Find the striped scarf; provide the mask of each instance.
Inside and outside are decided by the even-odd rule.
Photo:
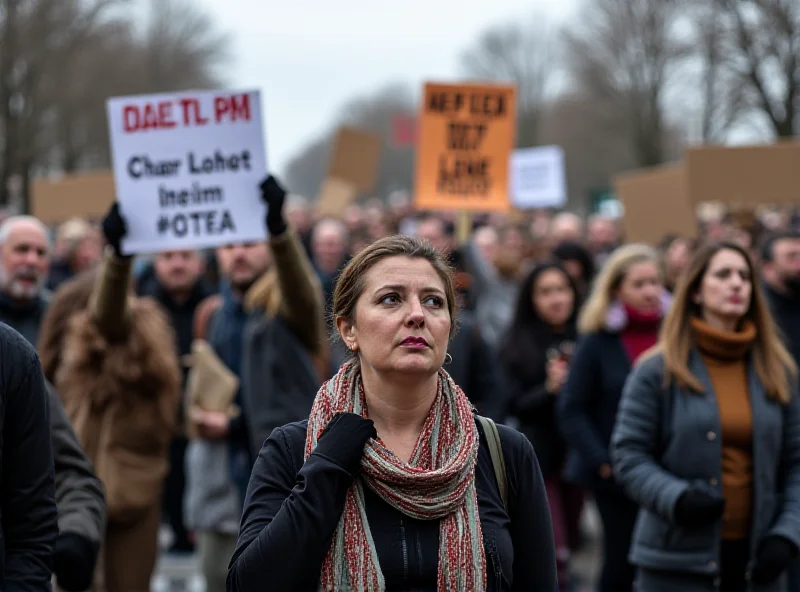
[[[437,588],[439,592],[482,591],[486,586],[486,569],[475,482],[475,471],[479,442],[471,405],[465,395],[444,370],[440,370],[438,392],[408,465],[402,462],[378,440],[370,440],[365,447],[360,476],[348,492],[343,512],[322,567],[320,585],[321,592],[385,592],[385,584],[365,512],[364,485],[368,486],[386,502],[407,516],[422,520],[440,520],[440,534]],[[359,365],[352,362],[343,365],[337,374],[323,385],[317,395],[310,414],[306,441],[305,458],[310,455],[323,431],[335,413],[350,412],[367,416],[367,412]]]

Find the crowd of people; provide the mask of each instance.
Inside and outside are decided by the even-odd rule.
[[[126,222],[116,203],[99,223],[75,218],[54,229],[29,216],[7,216],[0,224],[0,320],[13,328],[0,331],[4,402],[3,496],[6,590],[29,590],[53,573],[59,590],[148,591],[158,552],[159,527],[166,522],[173,532],[171,554],[196,553],[207,590],[313,590],[576,590],[571,558],[582,544],[581,517],[588,502],[596,506],[604,529],[600,592],[800,591],[800,412],[796,369],[800,356],[800,233],[791,211],[771,211],[744,224],[735,216],[702,220],[701,240],[678,236],[656,237],[659,245],[626,244],[618,220],[598,215],[585,220],[571,213],[473,214],[468,236],[455,212],[418,212],[403,194],[350,207],[339,217],[317,218],[311,203],[289,194],[271,177],[260,187],[267,207],[263,242],[224,245],[211,251],[178,250],[133,257],[122,252]],[[37,415],[54,426],[35,427]]]

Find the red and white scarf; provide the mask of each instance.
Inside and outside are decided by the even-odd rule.
[[[440,370],[438,392],[408,464],[404,463],[378,440],[371,440],[366,444],[359,477],[348,492],[343,512],[321,571],[320,588],[323,592],[384,592],[385,584],[366,516],[363,486],[369,487],[386,502],[404,514],[419,520],[440,520],[438,592],[481,591],[486,589],[486,565],[475,484],[475,472],[479,443],[472,407],[464,393],[444,370]],[[325,428],[336,413],[349,412],[367,416],[359,364],[351,362],[343,365],[337,374],[323,385],[317,395],[310,414],[306,441],[305,458],[311,454]]]

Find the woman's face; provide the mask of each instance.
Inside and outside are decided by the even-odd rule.
[[[747,260],[738,252],[727,248],[716,253],[710,260],[706,271],[702,279],[699,290],[694,296],[695,302],[701,306],[703,311],[703,317],[707,320],[714,318],[728,321],[740,319],[749,310],[752,293],[752,280],[749,266]]]
[[[568,279],[564,273],[556,269],[551,269],[541,273],[536,280],[533,291],[533,300],[532,304],[539,317],[548,325],[556,327],[563,326],[569,319],[573,312],[575,303],[574,295]]]
[[[354,324],[342,319],[338,321],[338,327],[345,344],[358,352],[363,367],[384,374],[433,374],[442,366],[447,350],[451,325],[451,319],[447,303],[444,283],[429,262],[423,259],[394,256],[379,261],[365,275],[365,287],[356,304]]]
[[[618,298],[630,307],[643,313],[655,313],[659,311],[661,304],[661,295],[663,288],[661,275],[655,262],[649,261],[644,261],[632,265],[625,274],[619,288]]]
[[[669,247],[665,255],[665,260],[666,266],[672,275],[678,275],[688,263],[691,257],[691,250],[689,244],[684,240],[675,240]]]

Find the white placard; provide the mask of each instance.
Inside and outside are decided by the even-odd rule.
[[[541,147],[518,149],[512,153],[510,167],[510,177],[511,199],[513,205],[520,209],[559,207],[563,206],[567,200],[567,194],[565,174],[564,153],[560,146],[546,146]]]
[[[164,250],[206,248],[232,243],[266,240],[265,207],[261,199],[259,185],[267,173],[262,127],[262,112],[259,91],[188,91],[183,93],[111,98],[107,105],[117,198],[127,226],[127,235],[122,244],[125,254],[156,252]]]

